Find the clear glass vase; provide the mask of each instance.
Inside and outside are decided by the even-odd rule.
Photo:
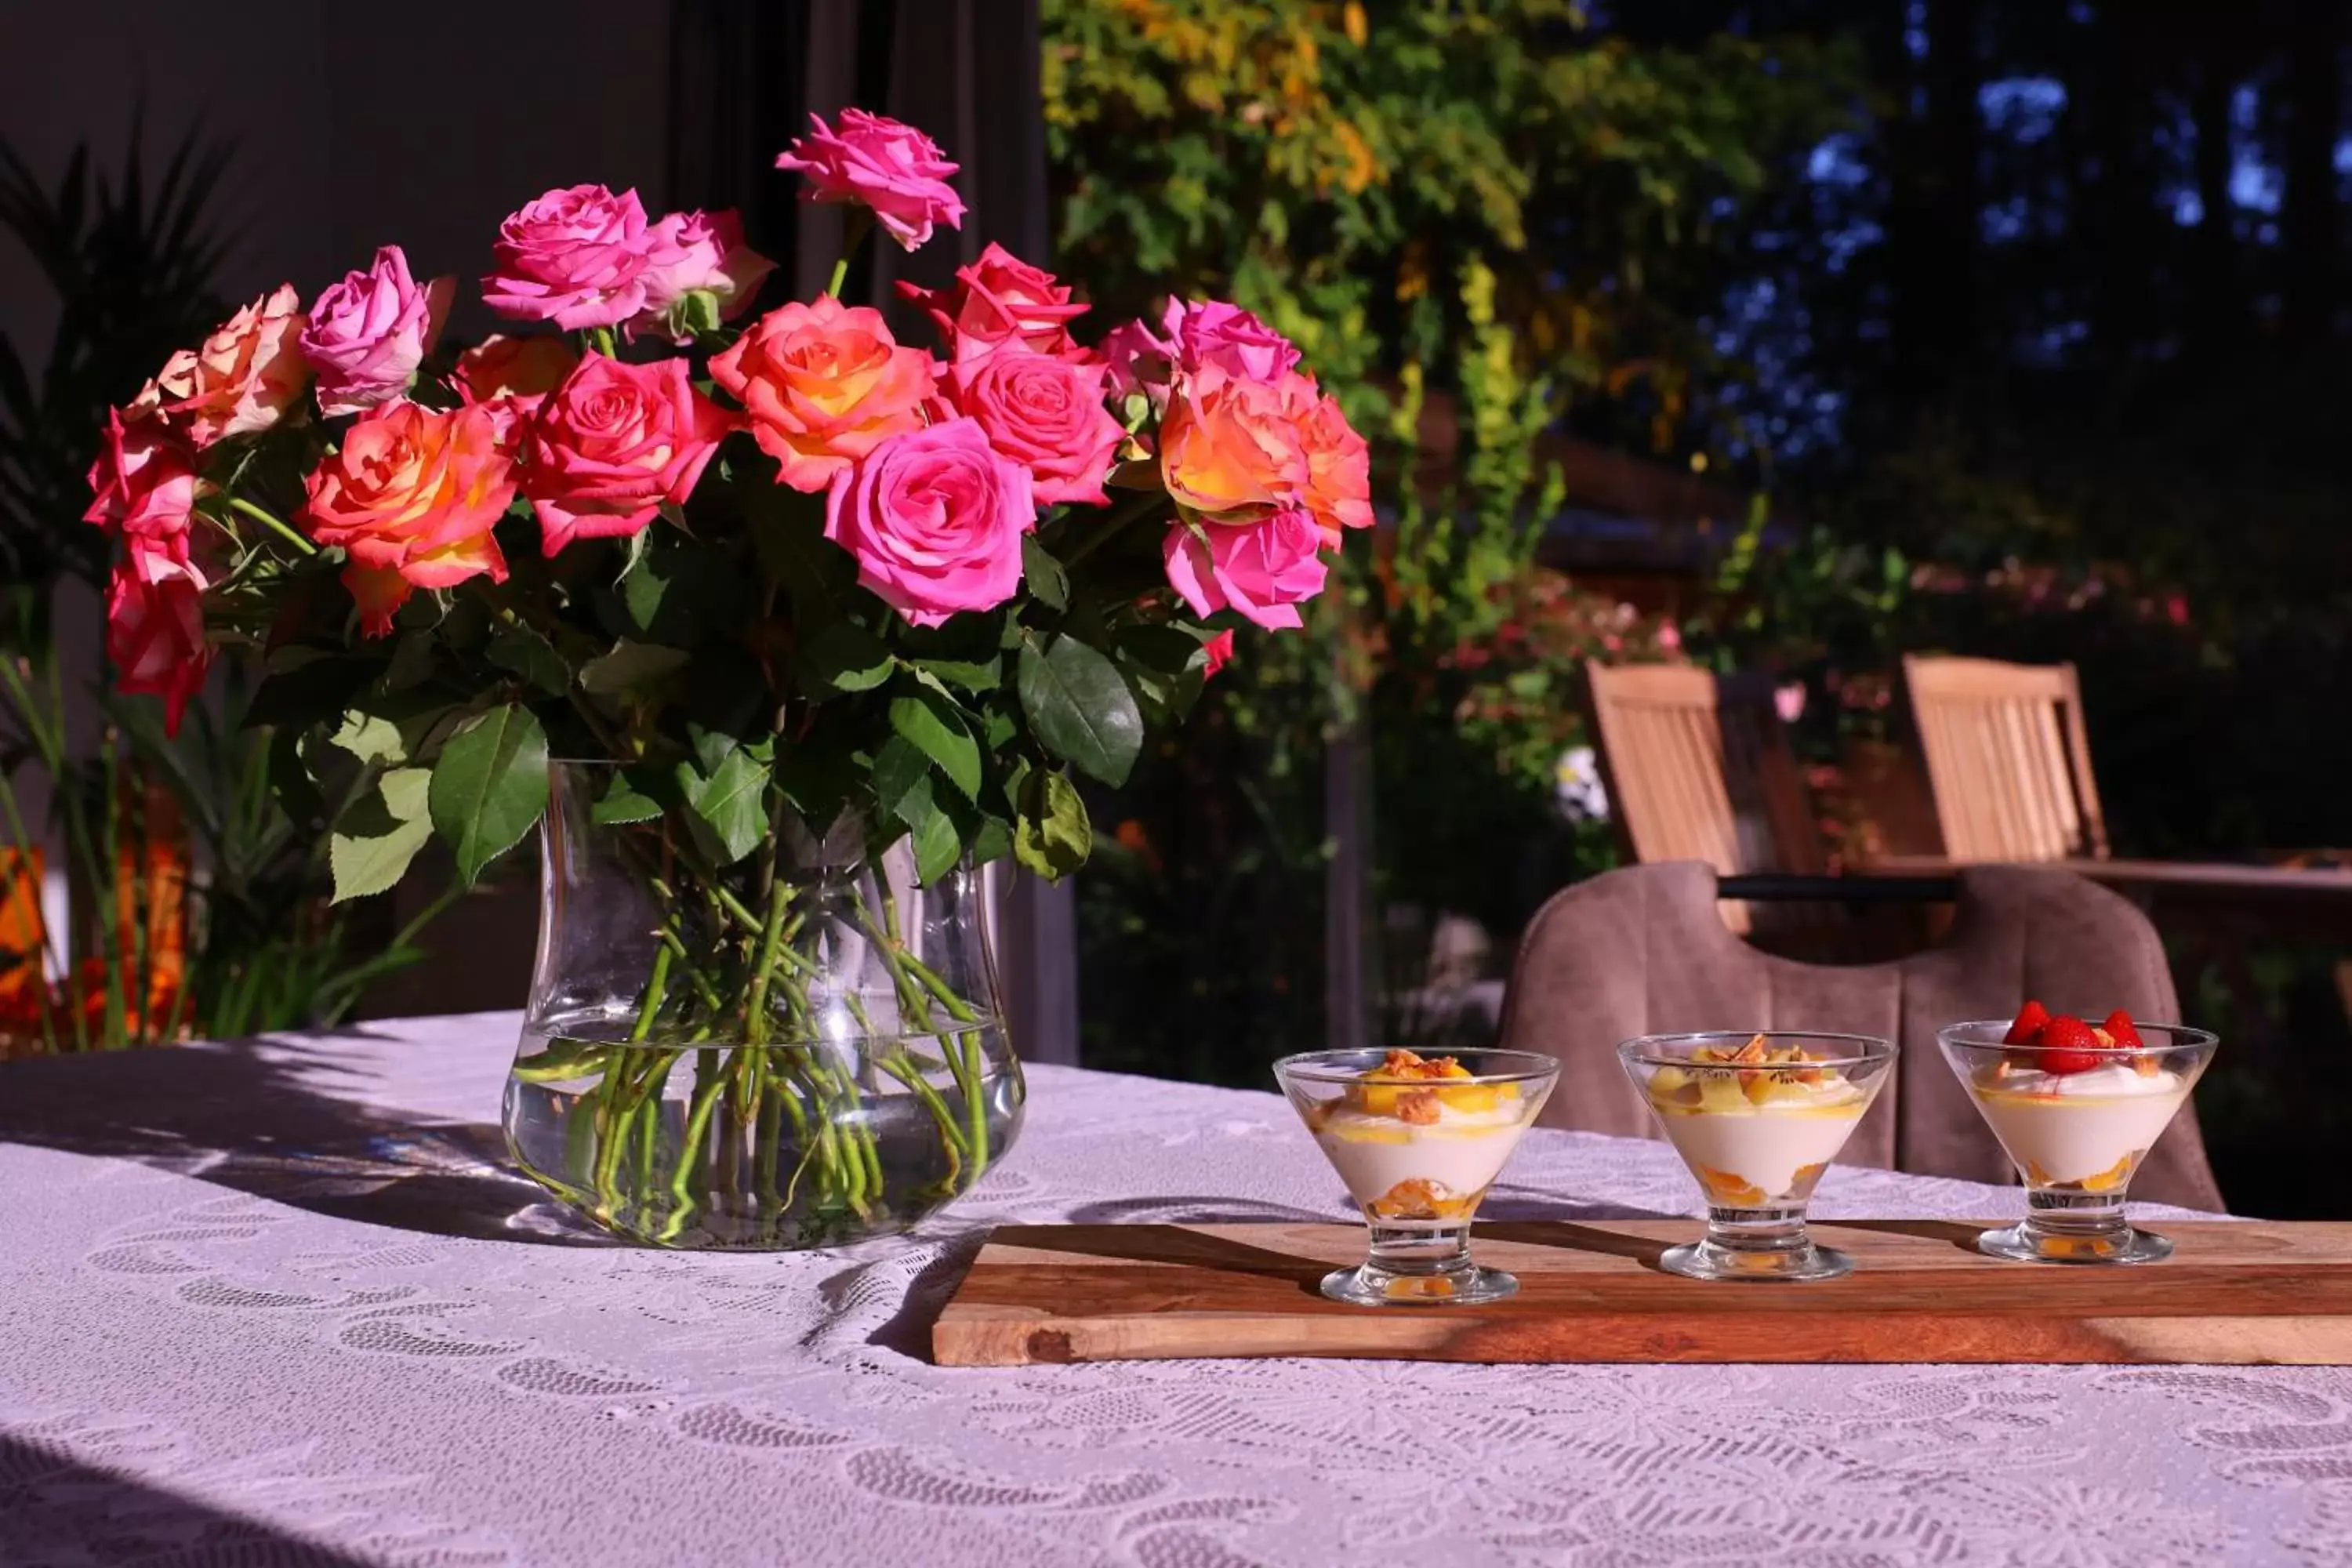
[[[508,1142],[521,1169],[581,1215],[634,1241],[680,1248],[787,1249],[833,1245],[907,1229],[969,1189],[1013,1141],[1025,1089],[1004,1030],[979,874],[966,863],[921,886],[906,840],[873,855],[859,823],[845,820],[820,840],[790,817],[744,858],[719,867],[707,834],[667,816],[621,824],[597,820],[618,770],[608,764],[556,763],[544,821],[541,929],[530,1002],[503,1108]]]

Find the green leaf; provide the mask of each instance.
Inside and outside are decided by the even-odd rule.
[[[1092,647],[1069,637],[1060,637],[1041,651],[1034,645],[1024,649],[1018,671],[1019,696],[1038,739],[1048,751],[1107,784],[1123,784],[1139,755],[1143,739],[1143,721],[1133,694],[1112,662]]]
[[[953,820],[946,812],[935,811],[912,833],[912,845],[916,858],[918,880],[927,884],[954,867],[961,855],[961,842]]]
[[[330,743],[362,763],[397,765],[409,760],[408,747],[399,726],[388,719],[354,709],[344,713],[339,726],[330,737]]]
[[[383,688],[387,694],[400,692],[421,685],[432,676],[436,657],[435,637],[430,630],[406,632],[400,637],[385,668],[383,679]]]
[[[1202,639],[1181,626],[1146,624],[1125,627],[1116,634],[1116,644],[1121,658],[1162,675],[1173,677],[1193,668],[1205,668],[1206,658]]]
[[[874,789],[878,808],[884,816],[914,826],[933,809],[929,784],[930,762],[924,752],[903,736],[894,736],[877,754],[873,764]]]
[[[1084,803],[1076,787],[1059,771],[1037,770],[1024,779],[1020,792],[1019,813],[1013,831],[1013,850],[1021,866],[1055,881],[1083,867],[1091,851],[1092,829]]]
[[[342,658],[322,658],[268,675],[257,689],[242,718],[242,726],[248,729],[269,725],[306,729],[324,722],[347,709],[374,674],[374,666],[365,661]]]
[[[622,640],[607,653],[587,662],[580,668],[578,679],[583,689],[596,695],[614,695],[646,686],[685,667],[690,657],[678,648]]]
[[[618,584],[623,616],[638,641],[688,647],[696,646],[712,632],[741,622],[751,585],[737,563],[726,554],[692,542],[667,529],[649,529],[635,537],[644,546]]]
[[[967,799],[976,798],[981,786],[982,764],[980,746],[956,708],[939,689],[918,682],[903,682],[894,692],[888,712],[893,731],[930,758]]]
[[[628,770],[616,770],[611,783],[591,811],[591,822],[599,826],[645,822],[659,817],[664,811],[663,804]]]
[[[912,661],[917,668],[939,680],[975,692],[982,692],[995,689],[1002,680],[1002,659],[992,655],[982,661],[948,658],[924,658]]]
[[[716,770],[707,775],[681,763],[677,775],[687,803],[698,822],[707,828],[722,865],[739,860],[766,838],[770,826],[764,795],[770,778],[770,767],[740,748],[728,752]]]
[[[354,798],[341,814],[330,836],[330,862],[333,882],[333,902],[340,903],[385,891],[396,885],[434,829],[428,802],[433,773],[425,768],[396,768],[383,774],[374,788]]]
[[[1066,570],[1032,532],[1024,535],[1022,542],[1024,578],[1031,596],[1049,608],[1057,611],[1066,610],[1068,605],[1069,584]]]
[[[572,676],[567,665],[548,639],[537,631],[525,626],[511,625],[500,627],[493,636],[486,655],[491,664],[519,675],[541,692],[551,696],[562,696],[568,689]]]
[[[1011,830],[1004,822],[991,816],[982,821],[972,839],[971,852],[976,865],[984,865],[1003,858],[1013,852],[1013,841]]]
[[[803,496],[782,486],[751,481],[739,488],[751,521],[755,549],[763,569],[792,595],[803,619],[839,618],[846,614],[856,578],[856,563],[847,551],[824,537],[823,500]]]
[[[459,879],[470,885],[488,863],[517,843],[541,816],[548,800],[547,740],[538,720],[524,707],[509,705],[493,710],[447,741],[432,773],[429,803],[433,826],[456,852]]]
[[[802,644],[794,670],[809,697],[820,700],[828,696],[869,690],[886,682],[894,668],[889,651],[878,637],[854,621],[843,619],[822,625]]]

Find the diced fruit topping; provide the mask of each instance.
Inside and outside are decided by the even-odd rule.
[[[1719,1204],[1736,1206],[1755,1206],[1765,1203],[1767,1195],[1762,1189],[1736,1173],[1698,1165],[1696,1174],[1711,1200]]]
[[[2094,1070],[2100,1065],[2100,1041],[2095,1032],[2081,1019],[2068,1015],[2051,1019],[2040,1031],[2037,1043],[2040,1048],[2035,1065],[2047,1074],[2061,1075]]]
[[[1368,1206],[1376,1216],[1386,1219],[1443,1220],[1465,1217],[1474,1210],[1482,1193],[1457,1194],[1440,1183],[1422,1178],[1410,1178],[1397,1184]]]
[[[1517,1085],[1467,1082],[1475,1076],[1452,1058],[1424,1058],[1411,1050],[1391,1050],[1381,1064],[1349,1089],[1350,1100],[1369,1115],[1392,1117],[1418,1126],[1436,1123],[1441,1105],[1466,1114],[1492,1111],[1502,1100],[1517,1099]]]
[[[2025,1003],[2004,1037],[2004,1043],[2011,1045],[2030,1045],[2037,1042],[2042,1031],[2052,1020],[2051,1013],[2037,1000],[2030,1000]]]
[[[2144,1047],[2145,1043],[2126,1012],[2118,1009],[2108,1016],[2104,1025],[2104,1031],[2117,1047],[2136,1048]]]

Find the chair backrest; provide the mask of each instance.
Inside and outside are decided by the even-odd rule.
[[[2073,665],[2025,666],[1976,658],[1906,656],[1906,678],[1947,855],[1959,862],[2032,862],[2109,855],[2109,847],[2089,756],[2076,671]]]
[[[1727,874],[1743,871],[1820,872],[1826,866],[1823,847],[1801,772],[1774,705],[1771,682],[1762,676],[1719,677],[1694,666],[1610,666],[1595,662],[1586,668],[1598,754],[1618,832],[1631,856],[1643,863],[1696,858]]]
[[[1890,963],[1813,965],[1760,952],[1733,935],[1716,914],[1716,875],[1707,866],[1689,862],[1622,868],[1568,889],[1540,910],[1523,938],[1504,1004],[1500,1044],[1559,1058],[1562,1076],[1542,1115],[1545,1124],[1623,1135],[1658,1136],[1653,1119],[1613,1056],[1617,1041],[1646,1033],[1779,1027],[1874,1034],[1898,1042],[1899,1069],[1842,1158],[1847,1163],[1996,1183],[2014,1180],[2013,1170],[1936,1046],[1936,1030],[1951,1022],[2010,1016],[2030,996],[2058,1011],[2102,1016],[2119,1006],[2139,1019],[2176,1020],[2179,1009],[2161,942],[2149,921],[2124,899],[2064,870],[2013,866],[1976,866],[1960,871],[1955,921],[1943,942]],[[2133,1196],[2210,1209],[2222,1207],[2192,1109],[2185,1106],[2133,1183]]]

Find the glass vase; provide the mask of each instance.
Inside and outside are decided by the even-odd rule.
[[[604,764],[556,763],[542,830],[541,925],[525,1025],[505,1095],[505,1132],[520,1169],[583,1216],[633,1241],[674,1248],[788,1249],[829,1246],[906,1230],[968,1190],[1010,1145],[1021,1122],[1024,1082],[1004,1032],[979,874],[966,862],[921,885],[906,839],[875,853],[859,822],[847,818],[821,838],[784,813],[751,853],[727,863],[702,825],[663,815],[626,823],[598,820],[618,770]]]

